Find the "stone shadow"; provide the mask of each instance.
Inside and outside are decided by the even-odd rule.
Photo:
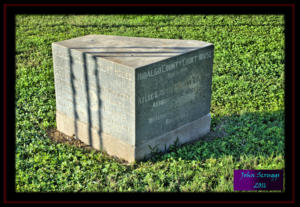
[[[75,78],[74,69],[73,65],[74,63],[73,57],[71,53],[71,49],[68,49],[69,62],[70,74],[70,82],[72,93],[73,112],[74,122],[74,131],[76,139],[78,136],[78,128],[77,124],[78,118],[77,108],[76,95]]]
[[[92,120],[93,115],[97,116],[98,122],[98,129],[97,133],[100,137],[99,144],[100,144],[99,148],[103,150],[103,146],[101,136],[102,129],[101,114],[101,101],[100,96],[101,88],[100,90],[99,70],[97,61],[96,57],[93,57],[94,68],[88,68],[87,57],[87,53],[82,53],[82,64],[84,83],[83,87],[85,92],[86,104],[87,124],[88,138],[89,146],[93,146]],[[72,96],[73,110],[75,138],[79,138],[78,131],[78,122],[83,120],[79,120],[78,109],[78,104],[75,96],[79,93],[76,90],[75,83],[76,77],[74,69],[74,60],[70,50],[73,48],[69,48],[68,51],[69,58],[70,78],[70,83],[72,91]],[[89,74],[93,74],[95,78],[96,87],[97,103],[97,114],[92,114],[91,110],[90,85]],[[89,70],[93,70],[93,71],[89,73]],[[79,97],[82,98],[84,97]]]
[[[90,50],[105,49],[112,50],[114,51],[88,51],[84,53],[91,54],[95,57],[141,57],[145,58],[158,57],[171,57],[174,55],[164,55],[167,54],[180,54],[184,51],[193,51],[191,50],[199,48],[197,47],[149,47],[131,46],[125,47],[127,46],[123,47],[75,47],[71,49],[76,49],[81,50],[79,49]],[[151,51],[151,49],[166,49],[171,51]],[[141,49],[143,50],[135,51],[134,50],[128,51],[122,51],[122,49]]]

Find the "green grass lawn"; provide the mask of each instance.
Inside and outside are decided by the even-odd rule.
[[[276,15],[109,15],[93,16],[29,15],[16,15],[16,180],[16,192],[93,192],[137,191],[142,192],[172,191],[193,192],[214,191],[233,192],[233,169],[284,169],[284,49],[284,16]],[[213,43],[215,47],[211,108],[212,120],[211,132],[203,140],[179,147],[174,145],[167,154],[154,154],[152,159],[138,162],[131,165],[126,165],[100,152],[53,141],[47,136],[47,130],[56,127],[55,118],[55,95],[51,43],[89,34],[100,34],[159,38],[200,40]]]

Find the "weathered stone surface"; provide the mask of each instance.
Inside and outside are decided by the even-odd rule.
[[[130,161],[141,159],[149,154],[149,146],[167,147],[178,138],[181,143],[193,140],[209,132],[210,124],[210,110],[213,52],[213,44],[192,40],[176,40],[96,35],[86,36],[58,42],[52,44],[54,67],[57,114],[57,126],[59,130],[69,135],[75,135],[87,144],[91,145],[97,149],[103,149],[109,153]],[[111,141],[100,141],[105,137]],[[117,145],[124,146],[118,149]]]
[[[88,124],[72,118],[64,114],[56,111],[57,128],[64,133],[69,136],[75,135],[75,130],[74,123],[76,123],[77,130],[78,132],[77,136],[82,142],[90,144],[96,149],[105,151],[109,154],[121,158],[130,162],[135,161],[135,147],[132,145],[126,143],[115,137],[110,135],[103,132],[97,128],[93,127],[89,128]],[[89,131],[90,128],[90,133]]]

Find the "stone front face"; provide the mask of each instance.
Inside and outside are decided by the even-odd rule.
[[[111,154],[129,161],[140,159],[149,154],[148,146],[159,145],[159,149],[169,146],[176,135],[181,143],[187,142],[202,136],[209,131],[210,121],[209,112],[210,108],[213,53],[213,44],[192,40],[175,40],[95,35],[89,35],[82,37],[59,42],[52,44],[54,67],[56,98],[57,122],[57,129],[70,136],[75,135],[81,140],[97,149],[102,149]]]
[[[134,104],[134,71],[129,69],[123,65],[115,64],[107,60],[94,57],[87,53],[83,53],[79,56],[74,57],[72,48],[66,48],[54,45],[53,47],[56,94],[56,107],[58,111],[74,119],[88,124],[88,127],[98,128],[101,132],[106,133],[119,139],[131,145],[134,145],[134,125],[135,121]],[[90,138],[88,144],[93,145],[94,140],[90,131],[89,133]],[[126,73],[127,76],[118,75]],[[76,135],[76,131],[72,134]],[[60,56],[60,53],[65,54]]]

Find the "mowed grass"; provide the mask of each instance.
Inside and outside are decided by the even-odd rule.
[[[78,16],[48,15],[16,15],[16,188],[16,192],[123,192],[127,191],[150,192],[170,191],[175,192],[199,192],[210,191],[233,192],[233,169],[284,169],[284,59],[284,16],[276,15],[99,15]],[[100,152],[62,143],[53,142],[47,135],[47,130],[56,127],[55,118],[55,95],[51,43],[89,34],[99,34],[176,39],[190,39],[210,42],[215,45],[211,110],[212,118],[211,133],[202,140],[179,147],[175,144],[167,154],[154,154],[152,159],[138,162],[131,165],[126,165]]]

